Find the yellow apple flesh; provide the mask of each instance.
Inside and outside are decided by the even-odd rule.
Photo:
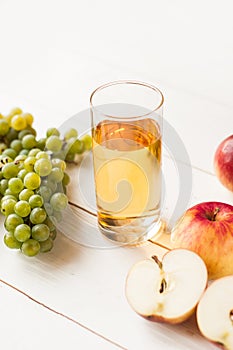
[[[194,311],[207,285],[207,269],[202,259],[196,254],[188,250],[182,249],[175,249],[166,253],[161,263],[155,256],[150,259],[140,261],[133,266],[130,270],[127,277],[125,290],[127,299],[133,310],[143,317],[151,321],[175,324],[185,321]]]
[[[207,289],[203,295],[198,305],[196,314],[197,318],[197,323],[199,328],[201,332],[207,339],[220,345],[221,344],[225,349],[232,350],[233,348],[233,280],[233,276],[227,276],[219,279],[213,282]]]

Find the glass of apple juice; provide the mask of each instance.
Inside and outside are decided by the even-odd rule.
[[[160,215],[161,197],[161,147],[163,96],[159,89],[151,85],[135,81],[116,81],[101,86],[92,93],[90,99],[92,126],[93,154],[94,173],[98,223],[100,230],[105,236],[113,241],[124,244],[138,244],[156,235],[161,225]]]

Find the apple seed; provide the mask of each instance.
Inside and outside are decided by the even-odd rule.
[[[229,317],[233,325],[233,308],[229,313]]]
[[[161,287],[160,285],[159,293],[163,293],[167,287],[167,283],[164,277],[161,282]]]

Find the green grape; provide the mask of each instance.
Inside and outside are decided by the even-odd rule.
[[[32,227],[32,238],[40,242],[47,240],[49,238],[50,232],[49,227],[45,224],[37,224]]]
[[[90,150],[92,147],[92,137],[90,135],[86,135],[82,137],[81,140],[83,142],[85,150]]]
[[[26,160],[24,162],[24,167],[28,172],[32,172],[34,169],[34,165],[36,161],[36,158],[32,156],[28,156]]]
[[[64,176],[62,180],[62,184],[65,186],[67,186],[70,182],[70,177],[69,176],[65,171]]]
[[[78,133],[76,129],[72,128],[71,129],[67,131],[64,135],[65,140],[71,139],[72,138],[76,138],[78,137]]]
[[[33,191],[29,189],[23,189],[19,194],[19,200],[26,201],[28,201],[30,197],[34,195],[34,191]]]
[[[30,208],[42,207],[44,202],[42,197],[41,196],[37,194],[32,194],[34,195],[30,196],[29,201],[29,205],[32,207]]]
[[[38,140],[37,145],[37,146],[40,150],[44,150],[45,149],[46,139],[47,138],[42,138]]]
[[[30,257],[34,256],[38,254],[40,250],[40,243],[37,241],[33,239],[28,239],[27,241],[23,242],[22,247],[21,245],[21,250],[23,254]]]
[[[51,250],[53,247],[53,240],[50,238],[48,238],[48,239],[42,242],[40,242],[40,252],[44,253],[47,252],[51,251]]]
[[[49,161],[50,157],[48,153],[44,151],[41,151],[36,154],[36,158],[37,160],[42,159],[48,159]]]
[[[1,205],[5,200],[12,199],[16,201],[17,201],[17,196],[13,195],[4,195],[1,199]]]
[[[14,237],[20,242],[24,242],[28,240],[31,236],[31,229],[29,225],[25,224],[19,224],[15,229],[14,233]]]
[[[44,179],[46,180],[42,180],[41,185],[42,186],[48,187],[50,188],[52,192],[51,195],[56,191],[57,187],[57,183],[53,181],[49,181],[48,179]]]
[[[18,173],[19,171],[24,169],[24,162],[22,161],[17,161],[15,162],[14,160],[14,164],[16,164],[18,168]]]
[[[2,153],[7,147],[7,145],[6,144],[1,142],[0,145],[0,154],[2,154]]]
[[[13,117],[15,115],[22,114],[23,113],[22,109],[18,107],[15,107],[11,109],[9,115],[11,115]]]
[[[7,148],[3,151],[2,155],[5,156],[7,156],[11,158],[11,159],[15,159],[16,155],[17,157],[17,152],[13,149],[11,148]]]
[[[9,163],[13,162],[13,159],[8,156],[4,156],[2,153],[0,156],[1,167],[6,164]]]
[[[14,231],[16,227],[17,226],[24,223],[23,218],[18,215],[14,213],[13,213],[8,216],[7,216],[5,220],[4,225],[7,231]]]
[[[59,210],[53,210],[53,217],[55,217],[57,223],[60,223],[62,220],[62,212]]]
[[[5,190],[4,196],[7,195],[13,195],[17,197],[18,197],[18,194],[13,192],[8,188]]]
[[[49,138],[49,137],[54,135],[55,136],[60,136],[60,133],[58,129],[54,128],[49,128],[46,133],[46,137]]]
[[[57,185],[56,192],[60,192],[64,193],[63,189],[63,185],[62,182],[61,182],[57,183]]]
[[[12,142],[13,140],[18,138],[18,133],[15,129],[11,128],[10,128],[8,132],[4,138],[4,140],[10,144],[11,140]]]
[[[18,174],[17,177],[21,179],[22,180],[24,180],[25,175],[29,172],[25,169],[21,169]]]
[[[58,192],[58,193],[53,194],[50,200],[50,203],[53,209],[58,211],[61,210],[65,209],[68,203],[68,201],[67,196],[63,193]]]
[[[14,160],[14,162],[15,164],[24,163],[24,162],[27,158],[27,155],[21,154],[19,154],[19,156],[18,154]]]
[[[52,231],[56,230],[56,228],[52,221],[51,222],[50,218],[47,217],[45,221],[44,220],[44,224],[46,224],[49,228],[50,232],[54,232]]]
[[[0,172],[0,180],[3,179],[3,175],[1,171]]]
[[[65,149],[62,149],[58,152],[53,152],[52,155],[53,158],[57,158],[63,160],[65,159],[66,153]]]
[[[4,235],[4,242],[7,247],[11,249],[20,249],[20,248],[22,244],[22,243],[17,240],[12,233],[8,233]]]
[[[27,123],[23,116],[19,114],[20,115],[15,115],[11,120],[11,128],[12,126],[15,130],[20,131],[26,128],[27,124]]]
[[[2,168],[2,172],[5,179],[9,179],[13,177],[16,177],[19,171],[18,166],[11,162],[12,163],[9,163],[5,164]]]
[[[26,174],[24,178],[24,186],[27,188],[32,190],[36,189],[40,186],[41,180],[40,176],[37,174],[33,172],[30,172]]]
[[[0,119],[0,136],[5,136],[8,132],[10,128],[10,127],[7,121],[3,119]]]
[[[16,214],[22,217],[26,217],[30,214],[31,210],[30,204],[27,201],[22,200],[18,201],[15,205],[14,210]]]
[[[62,146],[62,140],[60,140],[58,136],[52,135],[51,137],[50,135],[46,141],[46,147],[49,151],[56,152],[60,151]]]
[[[28,149],[22,149],[19,154],[22,155],[28,155],[29,151]]]
[[[14,213],[14,209],[15,205],[17,202],[17,200],[12,198],[7,198],[9,199],[5,199],[1,204],[1,213],[6,216],[10,215],[10,214]],[[5,195],[4,197],[6,197]]]
[[[17,194],[23,190],[24,186],[24,185],[21,179],[16,177],[9,179],[8,183],[8,187],[12,193],[16,193]]]
[[[15,164],[19,167],[18,168],[19,172],[20,170],[24,169],[24,156],[26,161],[27,156],[25,155],[19,155],[15,158],[14,163]]]
[[[10,147],[10,148],[14,149],[18,154],[22,149],[23,148],[21,140],[16,139],[12,141],[11,140]]]
[[[47,216],[49,216],[53,215],[53,209],[51,205],[49,204],[51,203],[44,203],[44,209],[46,210]]]
[[[63,171],[59,168],[53,168],[51,172],[48,177],[49,181],[53,182],[53,181],[57,182],[57,183],[62,181],[64,175]]]
[[[75,154],[71,154],[67,153],[65,159],[67,162],[73,162],[75,159]]]
[[[32,224],[39,224],[44,222],[47,216],[46,211],[42,208],[36,208],[32,209],[30,216],[30,220]]]
[[[34,171],[38,174],[43,177],[48,175],[50,174],[52,169],[52,165],[50,161],[50,160],[43,158],[36,160],[34,167]]]
[[[52,196],[52,191],[50,187],[44,186],[40,186],[40,188],[38,192],[42,197],[44,201],[44,202],[48,202],[49,201],[51,196]]]
[[[58,158],[54,158],[50,161],[52,162],[52,167],[55,168],[59,168],[64,172],[66,168],[66,164],[64,160]]]
[[[22,142],[23,148],[31,150],[32,148],[36,147],[37,143],[37,142],[34,135],[26,135],[22,138]]]
[[[35,157],[37,154],[38,153],[41,151],[39,148],[34,148],[30,150],[28,154],[28,156]]]
[[[21,114],[25,119],[28,126],[32,126],[34,120],[33,116],[29,113],[25,113]]]
[[[0,192],[3,196],[4,195],[6,190],[7,190],[8,186],[8,180],[6,179],[2,179],[0,182]]]
[[[50,215],[50,220],[51,220],[55,227],[61,222],[58,220],[57,219],[53,214],[51,217]]]
[[[84,144],[81,140],[77,139],[70,144],[70,148],[68,150],[68,154],[79,154],[83,153],[84,149]]]
[[[53,240],[55,240],[57,235],[57,232],[55,228],[53,231],[50,231],[50,238]]]
[[[32,127],[30,126],[27,127],[27,128],[30,132],[32,135],[36,136],[37,134],[36,130]]]
[[[31,134],[31,131],[29,129],[25,129],[21,131],[20,131],[18,135],[18,139],[22,140],[24,136]]]

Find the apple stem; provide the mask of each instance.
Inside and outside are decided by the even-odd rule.
[[[151,258],[155,261],[161,270],[162,270],[163,266],[162,263],[156,255],[153,255]]]
[[[215,221],[217,215],[220,210],[221,209],[217,207],[214,212],[213,215],[212,221]]]
[[[160,287],[159,292],[159,293],[163,293],[167,287],[167,283],[165,278],[162,278]],[[163,270],[163,266],[162,263],[156,255],[155,255],[151,257],[157,264],[161,270]]]

